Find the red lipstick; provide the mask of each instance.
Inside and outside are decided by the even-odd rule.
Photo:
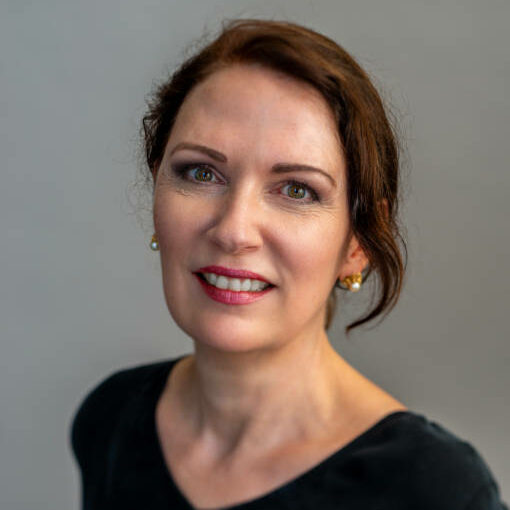
[[[264,297],[268,292],[272,291],[275,287],[271,286],[261,291],[254,292],[250,291],[234,291],[226,289],[220,289],[211,285],[204,279],[199,274],[195,273],[196,277],[206,294],[212,299],[221,303],[231,305],[242,305],[254,302]]]
[[[199,268],[197,272],[206,273],[214,273],[216,274],[234,278],[243,278],[256,279],[270,284],[272,283],[262,276],[256,273],[246,270],[242,270],[232,269],[220,266],[213,265]]]
[[[220,266],[207,266],[199,269],[195,274],[195,276],[205,292],[210,298],[221,303],[232,305],[238,305],[249,304],[262,298],[276,286],[260,275],[251,271],[231,269]],[[233,278],[246,278],[259,280],[269,284],[269,287],[261,291],[234,291],[227,289],[221,289],[209,284],[205,278],[201,273],[213,273]]]

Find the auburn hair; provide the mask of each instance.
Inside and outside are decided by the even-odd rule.
[[[381,97],[367,74],[349,53],[331,39],[313,30],[290,22],[246,19],[225,20],[218,36],[189,58],[165,81],[157,86],[148,102],[148,109],[142,121],[142,133],[148,170],[152,171],[159,166],[176,117],[185,98],[194,87],[215,72],[235,64],[258,64],[310,84],[321,93],[334,115],[347,166],[348,198],[351,227],[370,263],[363,278],[373,274],[372,299],[368,311],[345,328],[347,332],[379,316],[385,317],[395,305],[401,292],[407,257],[406,245],[398,223],[400,147],[395,129],[390,122]],[[329,328],[333,318],[337,299],[335,286],[328,297],[325,328]]]

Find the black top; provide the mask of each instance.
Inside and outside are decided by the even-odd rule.
[[[270,510],[274,509],[305,510],[426,510],[509,510],[500,499],[499,488],[484,460],[470,444],[424,416],[410,411],[392,412],[353,440],[304,473],[265,495],[227,508],[231,510]],[[156,431],[155,408],[171,369],[182,357],[118,371],[101,382],[87,395],[74,416],[71,429],[71,444],[81,471],[83,510],[189,510],[193,508],[176,485],[165,463]]]

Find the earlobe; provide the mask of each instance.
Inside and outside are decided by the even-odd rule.
[[[361,273],[369,267],[369,260],[363,248],[359,242],[355,234],[351,232],[345,259],[345,263],[342,272],[338,275],[340,280],[342,280],[351,275]],[[388,201],[385,197],[377,202],[381,212],[386,220],[389,220],[390,215]]]
[[[338,276],[341,281],[350,276],[351,275],[361,273],[367,267],[369,262],[364,250],[353,233],[350,240],[348,249],[343,267],[341,272]]]
[[[348,258],[347,259],[360,266],[359,271],[361,271],[368,263],[368,259],[363,248],[355,235],[353,235],[350,242]]]
[[[153,183],[155,184],[157,176],[158,170],[158,165],[154,165],[150,170],[151,174],[153,178]]]
[[[154,162],[154,164],[150,170],[151,173],[153,178],[153,182],[155,185],[161,161],[159,158],[158,160]]]

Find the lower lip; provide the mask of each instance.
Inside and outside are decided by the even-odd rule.
[[[225,304],[234,305],[240,305],[252,303],[260,299],[273,289],[271,286],[264,290],[256,292],[239,291],[235,291],[224,289],[220,289],[211,285],[202,279],[199,275],[195,274],[195,276],[208,296],[214,300]]]

